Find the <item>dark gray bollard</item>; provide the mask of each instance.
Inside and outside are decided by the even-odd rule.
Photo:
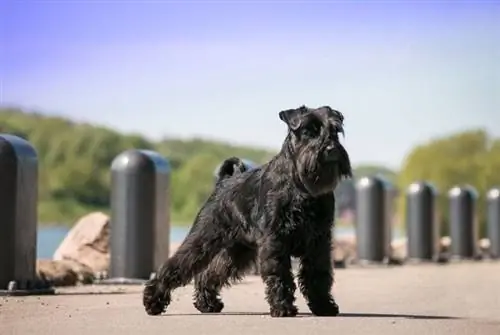
[[[387,260],[390,243],[388,231],[389,230],[386,209],[386,187],[383,180],[378,177],[373,176],[371,177],[364,177],[359,180],[356,186],[356,219],[355,223],[357,252],[358,260],[364,263],[381,263]]]
[[[112,163],[111,170],[111,254],[109,278],[102,283],[134,283],[147,280],[161,264],[167,260],[169,253],[170,216],[169,211],[170,200],[169,195],[170,167],[169,162],[158,153],[147,150],[137,150],[133,149],[124,152],[117,156]]]
[[[384,183],[384,188],[385,200],[384,204],[385,210],[384,210],[386,233],[386,257],[388,257],[388,261],[392,261],[393,257],[391,245],[393,237],[392,227],[395,202],[395,198],[396,190],[395,186],[388,180],[384,177],[380,176],[379,177]]]
[[[243,162],[247,170],[251,170],[257,167],[259,165],[247,159],[242,159]],[[214,173],[214,177],[216,183],[218,180],[218,174],[220,169],[222,165],[222,163],[221,163],[215,168]]]
[[[37,212],[38,172],[38,159],[36,151],[30,143],[19,137],[6,134],[0,134],[0,259],[0,295],[54,294],[54,292],[49,283],[36,279]]]
[[[435,217],[436,191],[433,186],[426,182],[416,182],[411,184],[408,188],[406,196],[406,216],[407,238],[407,243],[408,259],[416,261],[437,261],[439,250],[439,235],[437,223]]]
[[[496,259],[500,259],[500,188],[493,188],[488,191],[487,196],[487,230],[488,236],[490,243],[490,257]]]
[[[459,186],[452,188],[449,192],[449,223],[451,243],[450,253],[451,259],[473,259],[477,257],[478,253],[478,235],[475,211],[476,209],[477,192],[473,187],[469,186],[460,187]]]

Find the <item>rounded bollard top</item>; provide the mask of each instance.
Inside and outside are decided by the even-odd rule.
[[[479,194],[478,193],[474,187],[470,185],[467,185],[459,186],[458,185],[453,187],[449,190],[448,195],[451,198],[455,198],[469,195],[474,198],[478,198]]]
[[[157,172],[164,173],[170,173],[170,165],[167,159],[154,151],[148,150],[131,149],[123,152],[114,159],[111,165],[111,170],[116,171],[124,171],[135,172],[147,169],[153,169]]]
[[[248,170],[252,170],[256,168],[259,165],[245,158],[241,159],[244,164],[247,168]],[[214,175],[216,178],[218,174],[221,166],[222,165],[222,161],[221,163],[217,165],[214,171]]]
[[[378,176],[373,175],[371,176],[365,176],[359,179],[356,185],[357,189],[364,189],[371,188],[375,186],[383,187],[385,188],[387,184],[387,182],[382,178]]]
[[[36,149],[32,146],[30,142],[20,137],[13,135],[0,133],[0,157],[7,155],[15,154],[18,158],[22,158],[37,159],[37,153]]]
[[[156,168],[157,172],[164,173],[169,173],[171,170],[170,164],[168,160],[160,154],[158,152],[150,150],[140,150],[142,153],[149,157],[154,164]]]
[[[500,198],[500,187],[493,187],[495,188],[491,188],[487,193],[487,199],[490,200],[494,200]]]
[[[408,188],[407,190],[407,194],[418,194],[426,192],[430,192],[434,195],[438,193],[436,187],[432,184],[426,181],[416,181],[412,183],[411,183]]]
[[[382,181],[383,185],[386,189],[390,191],[396,189],[395,185],[387,178],[385,176],[378,174],[375,176]]]

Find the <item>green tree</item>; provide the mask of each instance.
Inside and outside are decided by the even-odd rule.
[[[224,159],[233,155],[251,160],[259,164],[265,161],[275,153],[269,150],[231,145],[227,143],[197,139],[182,140],[170,138],[154,143],[137,134],[121,134],[109,128],[82,123],[76,123],[61,117],[46,116],[35,113],[26,113],[14,108],[0,108],[0,132],[13,134],[24,138],[31,142],[37,150],[39,158],[39,220],[43,223],[60,223],[71,224],[80,216],[91,210],[109,211],[110,168],[111,162],[119,153],[132,148],[156,150],[169,159],[173,168],[171,179],[171,188],[172,218],[176,224],[191,223],[199,208],[210,192],[214,182],[213,173],[216,166]]]
[[[437,138],[418,146],[411,151],[404,161],[398,179],[398,186],[402,192],[398,201],[400,214],[404,214],[405,206],[405,193],[408,186],[413,182],[419,180],[425,180],[433,184],[438,190],[437,206],[439,213],[442,234],[448,234],[448,191],[455,186],[472,185],[477,191],[479,196],[477,206],[477,212],[480,224],[481,235],[485,232],[485,195],[488,189],[495,185],[499,185],[500,179],[498,173],[500,166],[500,142],[489,137],[487,133],[481,129],[462,132],[443,137]]]
[[[397,173],[394,171],[386,167],[378,165],[361,165],[354,168],[353,174],[356,180],[362,177],[367,176],[375,175],[384,177],[388,181],[392,183],[397,183]]]

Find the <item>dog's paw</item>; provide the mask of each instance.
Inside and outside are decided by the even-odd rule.
[[[194,305],[196,309],[202,313],[219,313],[223,310],[224,306],[224,304],[220,299],[216,298],[217,299],[207,300],[196,300],[193,305]]]
[[[309,304],[309,307],[313,315],[318,316],[338,316],[339,314],[339,307],[336,302],[332,300],[322,302],[313,304]]]
[[[149,281],[146,285],[143,292],[143,304],[145,308],[146,313],[153,316],[162,314],[166,309],[166,308],[170,302],[170,294],[163,294],[158,290],[156,281]]]
[[[270,309],[270,313],[271,317],[294,317],[298,314],[298,310],[296,306],[292,305],[288,305],[284,306],[272,306]]]

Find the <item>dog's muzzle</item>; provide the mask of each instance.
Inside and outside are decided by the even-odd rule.
[[[326,162],[338,162],[341,158],[341,154],[339,150],[337,149],[341,147],[341,144],[336,142],[334,139],[325,149],[324,152],[324,157]],[[335,130],[337,134],[341,134],[343,138],[346,135],[342,126],[336,126]],[[334,137],[338,138],[337,136]]]
[[[324,160],[327,162],[336,162],[340,161],[341,157],[339,150],[337,145],[332,144],[332,145],[327,146],[324,151]]]

